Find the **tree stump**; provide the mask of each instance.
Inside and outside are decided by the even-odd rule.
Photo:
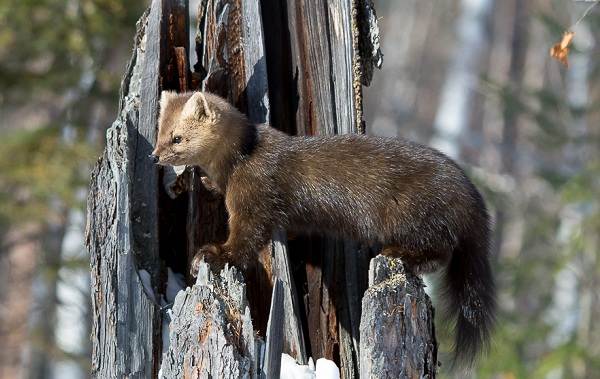
[[[360,327],[360,378],[374,378],[434,378],[437,366],[437,347],[433,321],[434,317],[431,302],[425,291],[422,280],[406,269],[400,259],[389,258],[379,255],[371,261],[369,272],[369,287],[362,300],[362,315]]]
[[[170,325],[169,348],[163,359],[160,378],[216,378],[231,379],[256,377],[263,346],[263,341],[255,336],[246,295],[246,288],[242,276],[235,268],[225,267],[218,276],[213,274],[207,264],[203,263],[200,267],[196,284],[179,293],[169,314],[172,319]]]

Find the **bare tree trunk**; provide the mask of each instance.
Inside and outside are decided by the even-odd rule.
[[[5,289],[11,287],[18,290],[0,292],[0,338],[4,347],[0,353],[0,378],[24,378],[29,376],[31,355],[31,349],[23,346],[23,341],[28,341],[28,324],[22,321],[30,317],[34,296],[33,284],[40,255],[35,236],[39,234],[39,225],[28,225],[28,226],[10,229],[7,233],[2,235],[4,243],[0,244],[0,286]]]
[[[123,83],[121,114],[108,133],[107,148],[93,173],[88,208],[87,244],[92,256],[94,328],[93,374],[102,377],[225,377],[278,377],[278,359],[284,351],[303,364],[309,355],[336,360],[343,378],[356,378],[359,373],[359,330],[362,294],[367,288],[367,269],[371,251],[352,242],[301,238],[288,243],[285,231],[274,231],[272,243],[259,254],[259,269],[241,274],[231,267],[214,276],[204,264],[195,284],[177,294],[171,311],[167,302],[169,287],[165,265],[178,272],[187,272],[190,259],[203,244],[225,239],[227,215],[221,198],[211,194],[203,187],[198,170],[158,171],[143,159],[155,141],[158,89],[192,90],[200,88],[225,96],[255,123],[266,122],[289,133],[310,134],[362,133],[362,86],[370,82],[373,67],[381,64],[375,15],[369,0],[340,1],[200,0],[196,44],[197,62],[192,73],[188,68],[186,1],[153,0],[150,11],[140,20],[133,58]],[[428,355],[415,353],[414,370],[407,374],[398,367],[397,377],[410,377],[418,371],[433,376],[437,362],[433,348]],[[423,299],[423,323],[431,322],[431,305],[422,292],[419,278],[404,276],[406,296]],[[370,353],[392,359],[397,350],[388,346],[368,346]],[[432,330],[414,329],[431,346],[436,347]],[[370,377],[386,377],[391,374],[371,370]],[[381,318],[381,325],[393,325],[388,322]],[[264,295],[273,292],[274,300]]]
[[[32,379],[46,379],[53,370],[53,362],[52,355],[56,348],[56,338],[55,334],[57,307],[59,302],[57,290],[58,286],[58,273],[62,259],[62,244],[66,228],[65,216],[46,226],[44,244],[42,251],[42,263],[46,269],[39,271],[34,283],[32,310],[29,319],[31,326],[31,348],[28,377]],[[65,209],[60,205],[62,217],[66,213]]]
[[[494,2],[494,0],[462,0],[461,5],[461,15],[457,23],[458,44],[453,57],[441,95],[439,106],[434,125],[437,134],[432,141],[432,145],[454,158],[459,158],[461,154],[461,148],[458,137],[463,135],[463,131],[469,124],[470,116],[470,107],[478,80],[477,74],[480,70],[481,60],[483,56],[485,36]]]
[[[140,225],[147,215],[142,213],[144,208],[138,208],[139,213],[133,215],[132,184],[139,183],[133,172],[136,153],[139,146],[147,152],[151,143],[139,134],[141,124],[140,103],[142,94],[158,99],[158,75],[162,12],[160,1],[154,0],[150,11],[140,19],[132,58],[122,83],[120,113],[118,118],[107,133],[107,146],[92,175],[88,200],[88,223],[86,233],[86,244],[91,255],[93,327],[92,336],[92,375],[96,377],[156,377],[160,345],[157,341],[160,335],[160,314],[150,285],[150,297],[145,292],[134,261],[134,254],[145,258],[146,251],[141,249],[141,244],[146,238],[149,255],[154,255],[158,245],[157,240],[156,225],[150,225],[145,234],[140,235],[140,229],[134,228],[133,223]],[[139,204],[148,207],[149,217],[156,223],[155,202]],[[156,187],[147,187],[146,198],[156,194]],[[158,265],[158,258],[154,263],[150,258],[145,259],[150,268]],[[133,235],[139,236],[138,251],[134,249]],[[148,85],[154,86],[156,94],[147,90]],[[155,113],[156,109],[144,108],[148,112]],[[157,177],[151,171],[150,176]]]

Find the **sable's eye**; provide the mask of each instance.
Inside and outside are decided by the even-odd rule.
[[[172,143],[177,144],[181,142],[182,141],[182,137],[180,136],[174,136],[172,139]]]

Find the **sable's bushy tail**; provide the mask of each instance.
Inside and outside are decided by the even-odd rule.
[[[453,367],[471,367],[480,353],[489,348],[491,330],[494,324],[496,303],[495,296],[495,286],[488,255],[489,245],[489,228],[486,221],[485,225],[477,225],[481,229],[459,243],[446,269],[444,281],[446,305],[450,316],[455,318],[455,335]]]

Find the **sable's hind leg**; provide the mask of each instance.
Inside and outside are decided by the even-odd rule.
[[[230,214],[229,227],[229,235],[227,241],[220,247],[228,254],[232,263],[240,268],[245,269],[257,262],[256,254],[267,244],[271,237],[273,229],[267,221],[259,217],[247,215],[243,217],[235,214]]]
[[[380,253],[385,256],[399,258],[408,266],[410,267],[415,274],[431,273],[436,271],[447,264],[451,255],[443,252],[417,252],[409,251],[400,247],[397,245],[385,245]]]

